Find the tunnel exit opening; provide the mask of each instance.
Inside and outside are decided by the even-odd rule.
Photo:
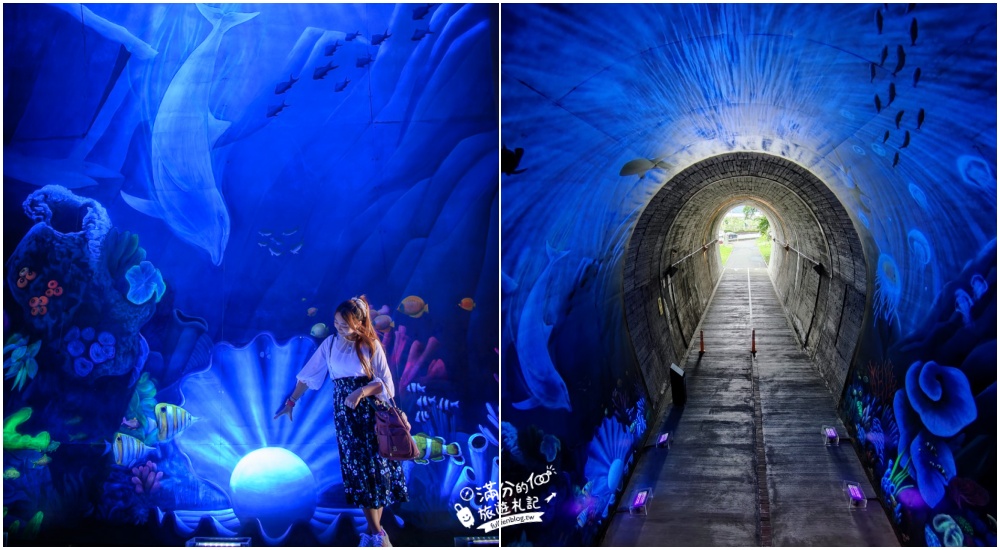
[[[832,395],[839,397],[858,344],[868,290],[866,262],[860,239],[845,208],[829,188],[807,169],[778,156],[742,151],[713,157],[692,165],[665,183],[644,209],[630,238],[623,282],[626,325],[651,399],[656,407],[667,394],[670,364],[683,364],[692,343],[698,344],[697,330],[723,271],[718,235],[727,213],[742,204],[754,207],[767,219],[772,253],[766,268],[797,339],[818,369]]]

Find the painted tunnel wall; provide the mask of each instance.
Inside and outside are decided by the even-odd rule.
[[[825,265],[825,275],[803,269],[799,254],[775,244],[770,271],[800,336],[841,406],[840,412],[901,541],[910,545],[996,544],[996,6],[908,4],[796,5],[505,5],[501,7],[502,173],[502,456],[504,485],[548,469],[558,472],[541,493],[557,495],[542,506],[545,522],[504,528],[504,541],[539,544],[589,544],[598,540],[610,514],[617,508],[637,451],[645,441],[671,358],[684,354],[696,318],[674,321],[665,335],[656,300],[665,264],[713,240],[719,215],[736,204],[760,204],[778,240]],[[680,187],[678,177],[726,155],[774,158],[823,187],[799,186],[797,199],[767,188],[767,172],[749,170],[701,205],[696,183]],[[692,278],[678,265],[678,289],[696,312],[719,275],[713,249],[685,260],[698,262],[706,277]],[[629,247],[645,238],[694,246],[650,249],[642,266]],[[806,320],[807,306],[819,296],[824,322]],[[664,339],[660,345],[640,347],[644,337]],[[630,280],[630,268],[648,272]],[[656,224],[639,224],[649,214]]]
[[[382,524],[413,544],[451,545],[453,537],[476,533],[456,518],[454,505],[480,506],[461,495],[498,480],[498,273],[499,267],[498,6],[479,4],[232,4],[4,4],[4,530],[11,544],[181,545],[194,536],[248,536],[255,545],[356,545],[364,518],[344,500],[329,384],[303,398],[292,421],[271,419],[295,385],[295,375],[331,329],[335,306],[354,295],[368,295],[395,382],[398,403],[408,414],[423,455],[405,465],[410,501],[388,507]]]

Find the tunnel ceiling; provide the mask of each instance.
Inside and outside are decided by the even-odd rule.
[[[506,276],[532,276],[540,271],[541,258],[526,262],[521,251],[556,247],[618,263],[631,226],[664,183],[695,163],[724,153],[747,151],[779,156],[809,170],[833,192],[862,236],[871,263],[883,252],[901,260],[910,245],[909,231],[921,230],[939,265],[960,265],[968,260],[968,249],[944,245],[953,241],[983,244],[995,236],[996,192],[996,6],[892,5],[749,4],[723,5],[660,4],[654,5],[526,5],[502,9],[502,139],[507,149],[523,148],[517,174],[504,179],[503,256]],[[899,310],[932,300],[941,282],[904,281]],[[639,158],[663,163],[643,174],[619,175],[625,164]],[[941,212],[962,212],[963,223],[938,223]],[[579,225],[579,212],[586,212],[602,223]],[[882,29],[876,28],[875,11],[884,11]],[[904,330],[915,321],[900,315]],[[970,212],[969,204],[980,204],[982,211]],[[914,19],[919,32],[910,36]]]

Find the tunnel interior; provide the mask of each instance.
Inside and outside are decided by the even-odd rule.
[[[473,531],[455,518],[455,503],[478,510],[483,504],[459,496],[498,479],[497,220],[499,216],[497,42],[499,8],[496,4],[124,3],[68,4],[9,3],[3,4],[4,472],[4,546],[181,546],[207,542],[270,546],[355,546],[368,529],[363,510],[350,499],[351,459],[338,442],[332,382],[302,395],[291,417],[275,417],[296,387],[296,376],[319,349],[330,349],[338,305],[364,296],[391,374],[395,403],[410,418],[424,458],[405,462],[407,492],[378,500],[387,509],[382,524],[396,543],[442,547]]]
[[[770,237],[775,242],[768,270],[797,337],[817,364],[831,393],[841,392],[858,343],[868,291],[866,263],[860,240],[846,209],[824,183],[805,169],[779,157],[757,153],[731,153],[713,157],[690,166],[666,182],[639,217],[631,239],[624,269],[624,294],[626,323],[648,391],[657,397],[666,389],[669,365],[679,363],[696,338],[695,332],[722,273],[716,238],[723,214],[744,201],[758,205],[770,221]]]
[[[561,473],[549,515],[556,524],[508,526],[503,539],[543,545],[585,545],[598,541],[625,498],[624,489],[660,418],[653,411],[669,403],[666,369],[686,353],[721,270],[714,243],[719,221],[733,205],[754,204],[769,218],[773,240],[768,270],[791,327],[824,382],[896,536],[903,544],[995,544],[996,490],[996,6],[908,4],[686,4],[501,5],[501,95],[502,173],[501,261],[502,477],[517,482],[550,467]],[[946,495],[974,494],[972,504]]]

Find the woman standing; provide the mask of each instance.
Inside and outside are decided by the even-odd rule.
[[[375,410],[384,407],[383,402],[394,396],[394,385],[385,354],[373,327],[368,303],[363,296],[345,301],[337,307],[334,322],[336,334],[326,338],[298,374],[296,387],[274,419],[286,414],[293,420],[293,408],[306,389],[319,389],[328,375],[333,380],[334,416],[344,488],[348,503],[363,508],[369,531],[362,534],[360,546],[392,546],[381,524],[382,508],[393,503],[405,502],[408,498],[406,484],[400,462],[384,459],[379,455],[375,427]]]

